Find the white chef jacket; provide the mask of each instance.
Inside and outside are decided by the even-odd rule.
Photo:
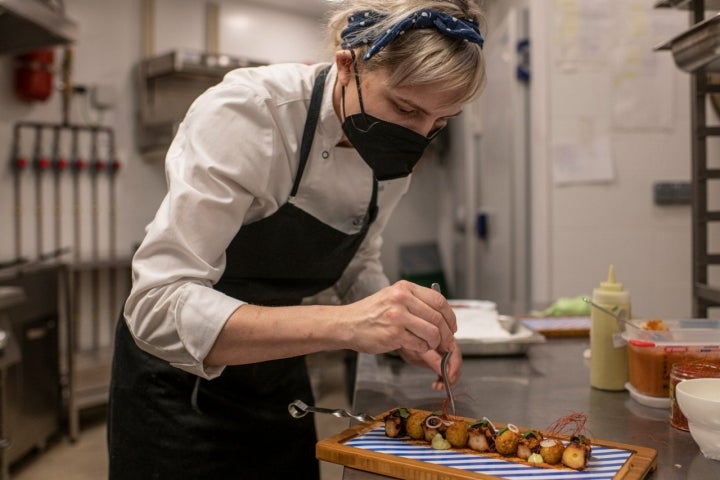
[[[244,301],[212,289],[225,270],[225,251],[241,226],[271,215],[288,200],[297,169],[302,133],[315,78],[326,65],[279,64],[265,67],[236,69],[227,74],[222,82],[206,91],[191,105],[167,153],[165,163],[168,191],[154,219],[146,229],[146,236],[134,256],[132,265],[133,285],[124,309],[125,320],[139,347],[181,369],[209,379],[218,376],[224,367],[204,367],[203,362],[228,318]],[[318,219],[347,234],[359,232],[372,194],[372,171],[353,148],[336,146],[342,137],[341,125],[331,101],[338,71],[334,65],[328,73],[315,138],[294,204]],[[358,252],[335,286],[339,298],[346,303],[359,300],[389,284],[380,264],[381,233],[391,213],[409,186],[409,177],[379,183],[378,214]]]

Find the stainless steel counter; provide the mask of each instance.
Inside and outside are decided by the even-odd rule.
[[[658,451],[657,470],[645,478],[663,480],[716,480],[720,478],[720,462],[706,459],[688,433],[674,428],[668,422],[669,410],[646,407],[632,400],[627,392],[607,392],[589,387],[589,365],[582,355],[588,344],[588,339],[549,339],[547,343],[531,346],[526,356],[465,358],[462,378],[456,388],[458,414],[473,418],[487,417],[500,423],[511,423],[529,427],[546,428],[559,418],[575,412],[588,414],[588,427],[595,438],[653,448]],[[434,376],[430,371],[406,365],[400,359],[389,356],[360,355],[354,404],[355,410],[375,414],[399,406],[433,410],[440,406],[445,395],[429,389]],[[348,480],[370,480],[387,478],[346,467],[343,479]]]

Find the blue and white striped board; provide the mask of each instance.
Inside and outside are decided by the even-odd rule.
[[[551,480],[592,479],[609,480],[613,479],[633,453],[632,451],[596,445],[592,445],[592,455],[586,470],[576,471],[537,467],[505,460],[501,458],[477,455],[451,450],[436,450],[427,444],[413,444],[401,438],[388,438],[384,432],[384,426],[381,426],[355,437],[344,443],[347,446],[395,456],[464,470],[510,480]]]

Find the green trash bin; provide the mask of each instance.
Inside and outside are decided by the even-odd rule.
[[[438,245],[433,242],[424,243],[401,245],[399,251],[400,278],[429,288],[434,283],[438,283],[444,295],[450,299],[450,294],[442,266]]]

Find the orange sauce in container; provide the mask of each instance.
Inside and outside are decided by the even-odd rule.
[[[671,425],[677,429],[689,431],[687,419],[679,407],[675,394],[675,388],[677,384],[684,380],[696,378],[716,378],[720,377],[720,364],[716,363],[700,362],[687,362],[683,361],[673,365],[671,369],[669,391],[671,409],[670,420]]]
[[[654,342],[633,339],[628,341],[629,369],[629,380],[633,387],[641,394],[659,397],[667,397],[670,393],[670,376],[673,365],[680,363],[702,362],[720,367],[720,349],[717,345],[705,347],[701,346],[674,345],[656,346]]]

